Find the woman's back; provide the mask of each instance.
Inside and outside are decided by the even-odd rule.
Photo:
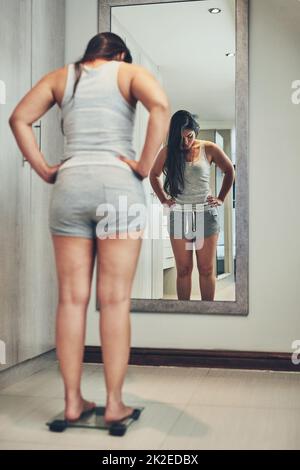
[[[75,80],[75,64],[69,64],[67,68],[67,76],[64,94],[61,103],[64,133],[66,138],[62,162],[72,157],[76,157],[76,164],[82,162],[86,163],[90,162],[105,163],[113,162],[119,166],[124,164],[115,157],[122,155],[135,160],[135,152],[132,144],[135,115],[135,108],[124,97],[120,90],[118,83],[118,73],[122,61],[111,60],[103,63],[99,66],[91,68],[83,64],[81,76],[74,97],[72,97]],[[75,160],[70,161],[63,166],[75,166]]]

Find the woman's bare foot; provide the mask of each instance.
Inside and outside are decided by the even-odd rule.
[[[79,400],[73,401],[66,401],[65,414],[65,419],[69,421],[74,421],[78,420],[80,416],[83,412],[91,410],[95,408],[96,407],[96,403],[85,400],[81,397],[80,396]]]
[[[104,417],[105,424],[109,424],[114,421],[119,421],[129,416],[133,413],[134,409],[135,408],[125,406],[123,403],[119,403],[121,404],[110,405],[106,405]]]

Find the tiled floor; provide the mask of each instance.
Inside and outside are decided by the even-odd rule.
[[[45,422],[63,409],[63,389],[57,363],[50,367],[0,391],[0,449],[141,449],[145,450],[158,449],[166,450],[185,449],[300,449],[300,373],[190,368],[129,366],[124,389],[124,400],[127,405],[145,406],[139,420],[131,425],[124,437],[112,437],[105,431],[69,428],[63,433],[50,433]],[[105,391],[102,365],[84,365],[83,392],[86,398],[96,400],[99,405],[105,404]]]

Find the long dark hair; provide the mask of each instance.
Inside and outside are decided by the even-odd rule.
[[[82,57],[74,63],[75,69],[75,80],[73,88],[73,92],[70,101],[74,98],[76,91],[82,72],[82,65],[86,62],[92,61],[101,58],[109,60],[113,60],[116,55],[120,53],[126,53],[123,61],[128,63],[132,63],[132,57],[130,52],[122,38],[115,34],[111,32],[103,32],[98,34],[91,38]],[[61,128],[63,133],[63,122],[61,119]]]
[[[181,132],[185,129],[190,129],[195,131],[196,137],[201,127],[199,125],[192,115],[192,114],[185,110],[179,110],[173,114],[170,123],[167,142],[167,155],[163,170],[163,174],[166,176],[163,187],[166,193],[173,197],[175,197],[183,192],[184,188],[184,179],[186,155],[189,150],[187,149],[181,148],[182,137]]]

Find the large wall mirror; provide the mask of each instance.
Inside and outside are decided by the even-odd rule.
[[[220,231],[214,255],[215,271],[215,287],[214,300],[202,300],[201,283],[195,249],[193,253],[193,267],[191,277],[191,294],[189,300],[180,300],[178,293],[180,287],[174,250],[168,236],[167,219],[164,207],[155,194],[148,178],[143,181],[149,204],[149,212],[147,232],[143,242],[131,296],[131,310],[135,312],[161,312],[205,314],[248,315],[248,0],[214,0],[176,1],[99,0],[99,32],[111,31],[122,37],[131,51],[133,62],[146,67],[162,84],[169,98],[172,114],[179,110],[187,110],[195,117],[200,126],[198,140],[214,142],[222,148],[233,164],[235,171],[235,181],[223,204],[219,208]],[[134,140],[137,157],[141,153],[146,131],[148,113],[142,104],[137,103]],[[223,172],[212,162],[210,172],[210,187],[216,196],[222,184]]]

